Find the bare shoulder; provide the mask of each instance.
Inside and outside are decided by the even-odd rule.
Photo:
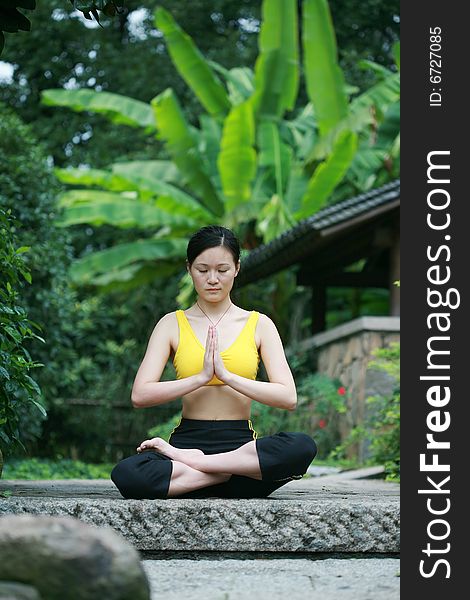
[[[160,318],[159,322],[167,326],[170,325],[177,323],[177,318],[176,314],[176,310],[167,313]]]
[[[263,313],[259,312],[259,316],[256,328],[256,333],[257,343],[258,347],[268,343],[274,339],[272,338],[279,338],[278,330],[273,320],[267,315]]]
[[[176,311],[172,311],[162,316],[158,321],[155,326],[155,331],[158,332],[159,337],[164,336],[170,341],[172,346],[174,341],[178,336],[178,323],[176,313]]]
[[[277,330],[276,326],[273,320],[267,315],[258,311],[259,312],[259,316],[258,321],[260,327],[264,330]]]
[[[156,323],[155,328],[162,332],[165,331],[170,331],[177,322],[176,311],[172,311],[163,315]]]

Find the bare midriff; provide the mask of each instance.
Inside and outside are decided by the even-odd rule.
[[[182,397],[183,403],[182,416],[187,419],[210,420],[246,420],[250,419],[251,399],[243,394],[226,385],[219,385],[215,386],[204,386]]]

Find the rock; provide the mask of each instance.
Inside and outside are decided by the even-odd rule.
[[[110,527],[141,552],[181,551],[208,552],[248,552],[252,551],[313,553],[320,552],[354,552],[392,553],[399,552],[400,524],[400,486],[377,479],[369,480],[356,478],[365,476],[362,470],[293,481],[273,492],[268,498],[244,499],[201,499],[127,500],[121,497],[112,481],[77,481],[72,485],[69,480],[55,481],[0,481],[0,490],[11,490],[11,495],[0,500],[0,516],[28,514],[75,517],[88,524],[100,527]]]
[[[37,590],[31,586],[18,583],[14,582],[4,581],[0,581],[0,600],[42,600]]]
[[[0,517],[0,580],[19,582],[34,586],[46,600],[94,600],[101,598],[108,600],[149,600],[150,596],[148,581],[141,565],[138,551],[110,528],[100,528],[88,525],[72,517],[59,517],[20,515]]]

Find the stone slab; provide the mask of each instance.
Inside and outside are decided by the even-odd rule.
[[[400,600],[399,560],[395,558],[360,558],[315,560],[290,558],[286,559],[210,560],[144,560],[142,563],[151,587],[151,599],[179,600],[186,598],[192,600],[245,600],[250,597],[259,600],[329,600]]]
[[[186,551],[249,552],[256,551],[279,552],[330,552],[397,553],[399,549],[399,486],[374,479],[357,479],[357,472],[347,472],[336,475],[307,478],[289,483],[265,499],[217,499],[124,500],[111,482],[105,481],[67,480],[50,482],[0,481],[0,493],[9,490],[13,495],[0,498],[0,515],[29,513],[34,514],[69,515],[91,524],[112,527],[141,551]]]
[[[396,316],[364,316],[352,320],[332,328],[327,331],[319,333],[309,338],[304,339],[299,344],[299,349],[304,351],[313,348],[317,348],[327,344],[363,331],[395,332],[400,333],[400,317]]]

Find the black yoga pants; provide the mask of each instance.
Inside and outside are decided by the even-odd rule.
[[[255,440],[262,476],[261,480],[239,475],[232,475],[228,481],[199,489],[177,496],[179,498],[205,498],[209,497],[232,498],[265,498],[275,490],[294,479],[300,479],[306,472],[317,451],[315,442],[309,435],[297,432],[283,432],[259,438],[253,428],[250,420],[203,420],[187,419],[182,417],[179,424],[173,431],[168,441],[175,447],[184,449],[195,448],[202,450],[206,455],[232,451],[249,442]],[[154,450],[148,450],[121,460],[112,470],[111,478],[123,497],[129,499],[167,499],[173,463],[170,458]]]

